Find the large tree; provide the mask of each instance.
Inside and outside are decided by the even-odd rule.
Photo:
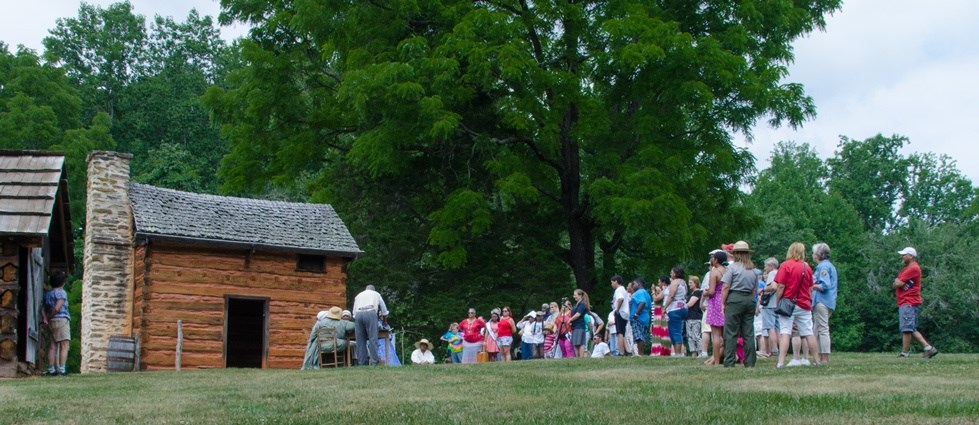
[[[227,70],[229,52],[213,20],[192,10],[182,23],[170,17],[156,16],[148,29],[145,17],[134,13],[131,3],[124,1],[104,7],[81,3],[77,17],[59,19],[44,41],[48,61],[61,67],[76,84],[84,100],[83,120],[91,120],[99,113],[107,113],[110,119],[111,133],[120,150],[134,153],[133,176],[137,181],[178,189],[211,192],[217,192],[216,167],[227,148],[199,101],[210,84],[220,84]]]
[[[49,30],[50,36],[44,38],[45,56],[49,62],[62,66],[69,77],[78,83],[86,106],[84,118],[90,119],[99,112],[104,112],[114,119],[119,106],[118,100],[125,85],[135,80],[145,68],[145,54],[146,30],[144,17],[133,13],[131,4],[127,1],[113,4],[105,8],[81,2],[77,17],[57,19],[55,28]]]
[[[589,291],[596,281],[596,271],[610,268],[662,266],[752,227],[758,222],[740,204],[739,186],[753,167],[752,157],[732,146],[732,131],[748,133],[759,118],[769,117],[772,124],[798,125],[815,111],[800,85],[784,82],[794,40],[824,25],[824,15],[840,7],[839,0],[751,2],[606,1],[529,2],[524,0],[470,1],[286,1],[222,0],[224,21],[245,21],[255,26],[242,52],[249,67],[233,77],[233,89],[209,92],[208,100],[233,146],[221,169],[230,191],[262,190],[265,181],[288,185],[302,174],[349,164],[348,173],[360,173],[379,183],[408,180],[425,202],[415,202],[435,260],[455,268],[471,260],[478,239],[499,228],[503,219],[539,223],[551,237],[542,245],[568,265],[576,285]]]

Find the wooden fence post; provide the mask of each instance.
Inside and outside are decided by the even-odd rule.
[[[182,320],[178,320],[177,325],[177,341],[175,361],[175,368],[177,371],[181,370],[182,344],[183,342],[182,324]]]
[[[140,371],[140,332],[136,332],[134,336],[135,342],[134,347],[135,347],[133,371]]]

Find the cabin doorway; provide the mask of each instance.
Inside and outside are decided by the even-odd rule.
[[[226,368],[262,368],[266,366],[266,362],[268,343],[268,310],[269,298],[237,297],[227,296],[225,304],[225,350]]]

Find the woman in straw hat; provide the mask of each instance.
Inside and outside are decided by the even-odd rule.
[[[754,367],[756,359],[756,352],[754,334],[755,298],[758,280],[751,257],[751,250],[747,242],[738,240],[732,248],[734,260],[729,266],[721,278],[722,284],[722,302],[724,306],[724,326],[723,330],[724,346],[723,366],[732,368],[738,361],[736,353],[739,337],[744,341],[745,367]]]

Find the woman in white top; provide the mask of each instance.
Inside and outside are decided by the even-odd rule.
[[[663,304],[668,318],[668,326],[670,338],[672,345],[672,356],[682,356],[683,344],[682,336],[683,324],[688,312],[686,304],[687,292],[685,281],[685,275],[683,267],[678,265],[671,270],[671,281],[666,292]]]

